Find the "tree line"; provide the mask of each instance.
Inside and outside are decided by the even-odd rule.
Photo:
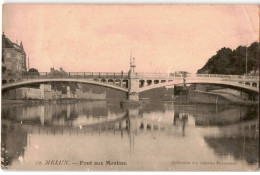
[[[249,47],[243,46],[239,46],[235,49],[233,50],[229,48],[224,47],[217,51],[217,54],[208,59],[207,63],[200,69],[196,73],[203,74],[221,74],[238,75],[242,75],[246,74],[246,61],[247,63],[247,73],[257,72],[255,71],[259,70],[259,42],[253,42]],[[247,58],[246,60],[246,56],[247,54]]]

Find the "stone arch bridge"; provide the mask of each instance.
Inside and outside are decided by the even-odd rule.
[[[199,84],[211,84],[224,86],[229,87],[236,89],[245,91],[251,93],[259,94],[259,76],[226,75],[210,74],[186,74],[188,75],[172,73],[168,74],[164,73],[138,73],[132,72],[128,74],[126,73],[107,73],[103,72],[99,73],[95,72],[71,72],[65,73],[55,74],[48,72],[41,72],[39,73],[32,73],[14,76],[3,77],[2,82],[2,91],[26,86],[36,84],[55,82],[74,82],[90,84],[106,87],[114,89],[128,93],[129,99],[139,101],[139,93],[149,90],[162,87],[171,87],[174,85]]]

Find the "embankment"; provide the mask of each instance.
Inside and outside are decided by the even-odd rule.
[[[256,105],[259,104],[255,101],[250,101],[241,99],[230,94],[215,93],[209,92],[190,90],[188,93],[188,102],[195,103],[199,103],[216,104],[229,104],[246,105]]]

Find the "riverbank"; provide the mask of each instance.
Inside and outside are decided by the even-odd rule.
[[[62,104],[62,103],[64,104],[80,102],[91,101],[95,101],[110,100],[108,99],[101,99],[103,100],[99,99],[63,99],[49,100],[33,99],[25,99],[23,100],[2,100],[2,105],[15,104],[43,104],[47,103],[56,104]]]
[[[222,104],[227,105],[225,104],[238,105],[258,105],[258,101],[254,101],[244,100],[240,98],[230,94],[218,93],[212,92],[208,92],[196,90],[190,90],[188,93],[187,98],[188,102],[193,103],[197,103],[216,104]]]

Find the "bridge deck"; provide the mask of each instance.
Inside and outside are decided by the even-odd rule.
[[[6,82],[7,83],[2,85],[2,90],[17,86],[36,83],[55,82],[59,81],[64,82],[77,82],[93,84],[112,88],[120,90],[128,93],[128,87],[125,88],[120,86],[126,81],[132,78],[127,73],[109,72],[45,72],[41,72],[39,73],[23,73],[22,75],[10,76],[3,76],[3,80],[7,78],[10,80]],[[185,78],[185,83],[190,84],[204,83],[213,84],[227,85],[241,88],[245,89],[259,93],[259,76],[228,75],[208,74],[193,74],[163,73],[133,73],[130,75],[139,79],[139,83],[147,81],[148,85],[144,85],[139,87],[139,92],[145,91],[151,89],[165,86],[170,85],[183,84]],[[120,85],[116,84],[119,83]]]

